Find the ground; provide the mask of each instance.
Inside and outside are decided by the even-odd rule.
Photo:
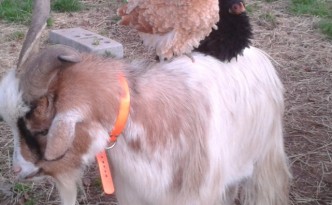
[[[286,105],[284,121],[285,129],[285,144],[293,176],[290,196],[292,205],[323,205],[332,204],[332,41],[318,31],[317,27],[318,19],[311,16],[296,16],[290,13],[288,1],[280,0],[270,2],[257,0],[247,2],[251,7],[250,15],[254,29],[255,38],[252,45],[262,49],[273,58],[277,69],[285,87],[285,99]],[[40,46],[47,46],[47,35],[50,29],[81,27],[119,41],[124,45],[126,59],[140,59],[154,56],[144,48],[136,32],[127,28],[117,25],[116,8],[123,2],[119,0],[108,1],[104,0],[84,0],[88,8],[78,13],[52,13],[53,25],[45,30],[42,41]],[[15,182],[10,168],[13,145],[10,130],[3,122],[0,126],[0,205],[23,204],[59,204],[59,199],[52,180],[23,184]],[[15,65],[23,40],[19,34],[26,31],[27,27],[0,21],[0,74]],[[116,204],[115,197],[102,194],[97,169],[94,163],[86,172],[83,184],[86,194],[85,199],[81,193],[80,204]]]

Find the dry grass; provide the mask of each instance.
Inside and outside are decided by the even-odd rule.
[[[285,133],[286,149],[289,156],[291,166],[294,175],[291,194],[292,204],[332,204],[332,86],[332,41],[327,39],[324,35],[320,34],[317,28],[318,19],[307,16],[298,17],[291,15],[288,11],[288,4],[284,1],[276,1],[268,4],[259,1],[257,11],[254,10],[252,19],[255,26],[255,45],[262,48],[267,52],[279,63],[278,68],[285,87],[286,106],[285,119]],[[277,18],[273,23],[261,20],[257,18],[260,14],[269,12]]]
[[[264,50],[276,60],[276,65],[285,86],[286,107],[285,118],[285,144],[293,174],[293,182],[290,196],[292,204],[301,205],[323,205],[332,204],[332,55],[332,42],[319,32],[317,18],[306,16],[298,17],[291,14],[288,10],[288,1],[282,0],[269,2],[263,1],[248,2],[252,5],[251,19],[254,26],[255,36],[254,45]],[[71,13],[63,14],[53,13],[52,17],[54,21],[52,29],[75,27],[79,26],[98,33],[116,40],[124,44],[126,59],[154,58],[152,54],[143,48],[140,40],[135,31],[116,25],[117,18],[115,12],[117,6],[123,1],[87,0],[83,2],[90,5],[90,9],[77,13]],[[26,193],[18,192],[13,189],[16,185],[10,171],[12,144],[9,128],[4,124],[0,124],[0,131],[0,188],[0,204],[23,204],[23,198],[29,198],[36,204],[59,204],[57,195],[52,182],[48,180],[34,183]],[[5,37],[17,31],[24,31],[26,27],[0,22],[0,73],[14,65],[22,42],[18,41],[10,41]],[[103,195],[101,190],[96,167],[92,166],[87,172],[86,177],[85,189],[88,197],[80,200],[82,204],[116,204],[115,198]],[[43,45],[47,44],[47,31],[44,32]]]

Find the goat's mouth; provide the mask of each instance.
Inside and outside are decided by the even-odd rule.
[[[28,181],[33,180],[39,177],[43,177],[42,169],[38,168],[40,169],[38,169],[35,171],[25,176],[23,176],[19,177],[19,180]]]

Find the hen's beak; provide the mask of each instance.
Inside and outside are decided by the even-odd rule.
[[[239,15],[246,11],[244,4],[241,2],[240,3],[236,3],[232,5],[229,9],[229,12],[230,14]]]

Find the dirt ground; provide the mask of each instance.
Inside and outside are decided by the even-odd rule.
[[[295,16],[289,12],[289,2],[285,0],[279,0],[270,3],[263,1],[249,1],[247,5],[252,8],[250,15],[254,30],[255,37],[253,45],[264,50],[275,60],[275,64],[285,87],[285,99],[286,103],[285,118],[285,145],[293,175],[290,198],[292,205],[332,205],[332,41],[327,39],[317,28],[318,19],[310,16]],[[117,7],[121,4],[121,0],[84,0],[84,4],[88,5],[86,9],[78,13],[52,13],[53,26],[45,30],[41,46],[47,45],[47,35],[50,29],[80,27],[106,36],[122,43],[125,49],[125,58],[132,59],[138,59],[150,57],[151,53],[144,48],[136,32],[116,24],[118,19],[115,12]],[[23,204],[59,204],[59,199],[52,180],[46,180],[23,185],[15,182],[10,170],[13,145],[10,131],[7,125],[2,123],[0,129],[0,205]],[[18,31],[26,31],[27,27],[21,25],[11,24],[0,21],[0,71],[1,75],[7,70],[15,65],[23,40],[13,36]],[[80,195],[80,204],[116,204],[116,199],[112,196],[106,196],[102,192],[96,166],[92,165],[86,172],[83,184],[86,196]]]

